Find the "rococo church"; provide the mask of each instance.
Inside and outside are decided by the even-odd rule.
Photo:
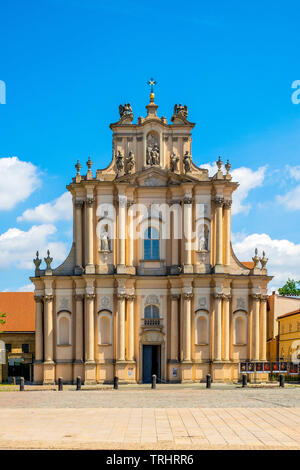
[[[35,261],[35,275],[31,279],[35,286],[36,324],[34,379],[36,383],[53,384],[60,376],[65,383],[73,383],[79,375],[85,383],[111,383],[116,375],[121,383],[148,383],[154,373],[159,382],[189,382],[205,380],[206,374],[210,374],[215,382],[239,379],[241,361],[266,361],[267,287],[270,278],[266,269],[267,258],[256,253],[250,263],[238,261],[231,246],[231,205],[238,182],[232,181],[229,160],[225,164],[218,158],[216,173],[210,177],[207,169],[196,166],[192,158],[192,132],[195,124],[189,121],[187,106],[175,105],[171,121],[158,115],[152,87],[145,115],[133,123],[133,112],[129,102],[119,107],[119,120],[111,125],[113,154],[108,167],[94,171],[89,157],[84,173],[79,161],[75,166],[77,172],[68,186],[73,202],[73,243],[69,255],[61,265],[55,268],[49,251],[43,268],[38,252]]]

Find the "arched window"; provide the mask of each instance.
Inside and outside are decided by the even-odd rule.
[[[148,319],[159,318],[159,309],[157,306],[153,305],[149,305],[145,307],[144,314],[144,318]]]
[[[153,227],[149,227],[145,230],[144,235],[144,259],[147,260],[156,260],[160,259],[159,240],[159,233],[157,229]]]
[[[70,313],[66,312],[63,312],[58,314],[57,325],[58,325],[57,329],[58,337],[58,345],[66,346],[67,345],[71,345],[71,317]]]
[[[110,312],[103,312],[99,314],[98,323],[98,344],[101,345],[105,345],[112,344],[112,317]]]
[[[239,312],[234,314],[234,344],[237,345],[243,345],[247,344],[247,317],[245,313],[243,312]]]
[[[209,320],[208,313],[204,312],[198,312],[197,314],[196,312],[195,323],[195,344],[200,345],[205,345],[209,343]]]

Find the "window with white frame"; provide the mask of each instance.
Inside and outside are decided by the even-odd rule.
[[[57,331],[58,345],[64,346],[71,345],[72,341],[71,340],[71,314],[68,312],[59,312],[57,318]]]
[[[144,259],[147,260],[159,260],[160,258],[160,247],[159,232],[156,228],[152,227],[149,227],[145,230],[144,235]]]
[[[159,318],[159,308],[155,305],[147,305],[144,310],[144,318],[147,319],[152,319]]]

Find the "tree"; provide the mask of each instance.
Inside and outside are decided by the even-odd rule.
[[[4,313],[0,313],[0,325],[3,324],[5,324],[6,320],[5,321],[6,314]],[[3,332],[1,331],[0,331],[1,334]]]
[[[288,279],[284,286],[278,289],[279,295],[284,296],[300,296],[300,288],[297,287],[297,283],[299,286],[300,282],[300,281],[296,281],[293,279]]]

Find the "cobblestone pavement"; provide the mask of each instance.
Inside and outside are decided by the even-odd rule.
[[[89,448],[120,449],[257,449],[300,449],[300,388],[294,387],[279,389],[251,389],[223,388],[208,390],[188,387],[151,390],[147,389],[125,389],[114,391],[108,389],[104,391],[33,391],[0,393],[0,448],[62,448],[85,449]]]
[[[123,408],[143,408],[147,407],[166,408],[220,408],[243,407],[251,408],[278,407],[300,407],[300,387],[278,388],[249,388],[245,389],[233,387],[224,389],[218,388],[209,390],[184,387],[175,389],[167,388],[152,390],[150,388],[132,389],[125,388],[117,390],[105,389],[107,390],[91,391],[86,390],[78,391],[33,391],[0,393],[0,408],[33,408],[59,408],[110,408],[114,407]]]

